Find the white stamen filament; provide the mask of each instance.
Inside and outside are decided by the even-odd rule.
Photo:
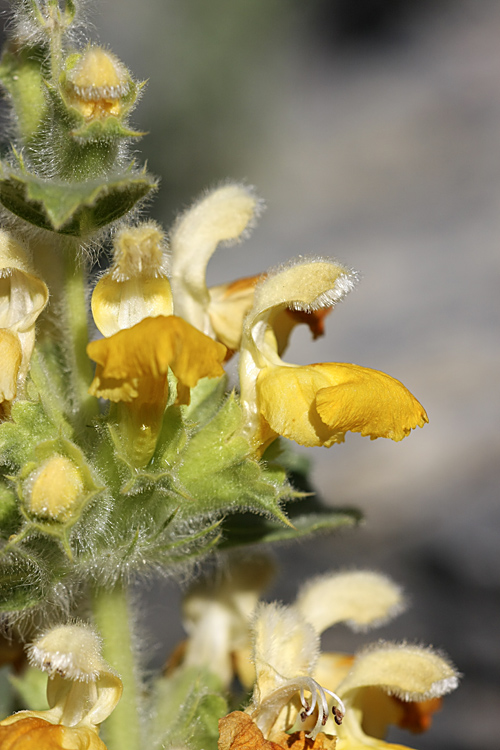
[[[339,724],[345,713],[345,707],[339,696],[322,686],[310,677],[303,676],[287,681],[280,687],[273,691],[263,699],[252,713],[252,717],[266,738],[271,730],[281,711],[291,700],[295,694],[299,692],[301,704],[304,710],[300,715],[303,722],[318,709],[318,715],[315,726],[305,732],[306,736],[314,739],[320,730],[325,725],[329,715],[328,701],[325,694],[331,695],[337,705],[334,711],[335,721]],[[305,696],[305,690],[311,694],[310,706]]]

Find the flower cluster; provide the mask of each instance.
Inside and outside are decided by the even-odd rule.
[[[222,363],[229,352],[240,351],[241,406],[244,417],[243,433],[258,454],[280,434],[303,445],[330,445],[343,441],[346,431],[400,440],[416,427],[427,422],[426,412],[402,384],[384,373],[350,364],[315,364],[303,367],[285,362],[280,358],[293,327],[304,320],[316,334],[322,330],[322,318],[355,286],[356,273],[334,261],[322,258],[302,259],[269,273],[210,288],[206,284],[206,265],[219,244],[239,241],[250,228],[262,205],[251,190],[239,184],[227,184],[206,194],[177,220],[170,234],[170,258],[160,229],[152,223],[122,229],[115,239],[113,267],[97,283],[91,300],[95,323],[105,338],[88,345],[89,356],[98,363],[91,393],[122,405],[123,419],[126,414],[138,465],[146,463],[152,455],[168,396],[167,374],[170,367],[177,380],[177,403],[189,403],[189,389],[202,378],[222,375]],[[166,278],[171,264],[171,279]]]
[[[259,602],[259,595],[269,580],[271,570],[264,559],[256,559],[245,566],[233,563],[226,574],[216,582],[195,585],[185,598],[183,612],[189,637],[183,651],[182,669],[194,664],[210,666],[228,688],[235,673],[246,689],[252,689],[252,699],[246,710],[231,713],[220,721],[220,750],[238,750],[247,744],[259,748],[290,748],[295,741],[302,747],[334,747],[338,750],[360,750],[365,747],[396,748],[383,740],[389,726],[396,725],[417,732],[428,729],[433,712],[439,709],[442,696],[458,686],[458,674],[449,661],[431,648],[416,645],[380,641],[363,648],[355,656],[339,653],[320,653],[320,635],[335,624],[343,623],[359,632],[386,623],[405,608],[405,601],[400,588],[383,575],[367,571],[326,574],[310,580],[302,586],[293,606]]]

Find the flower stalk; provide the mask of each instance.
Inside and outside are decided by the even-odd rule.
[[[126,585],[116,585],[112,589],[94,588],[92,594],[92,602],[93,620],[103,639],[103,656],[110,663],[120,676],[125,687],[120,702],[107,721],[103,732],[106,743],[110,749],[139,750],[145,745],[141,724],[141,698],[139,690],[140,681],[136,653],[136,640],[133,632],[134,620],[130,606],[128,591]]]

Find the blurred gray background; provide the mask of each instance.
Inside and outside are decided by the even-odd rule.
[[[306,451],[314,463],[314,481],[328,505],[358,505],[367,517],[362,529],[279,550],[283,573],[273,594],[290,601],[304,578],[327,569],[365,566],[387,572],[411,594],[411,609],[391,625],[372,635],[434,644],[446,651],[464,674],[463,686],[447,699],[429,734],[415,738],[394,730],[389,739],[421,748],[498,750],[500,731],[500,576],[498,483],[500,472],[499,326],[500,216],[500,2],[491,0],[97,0],[92,3],[96,37],[116,52],[140,79],[150,79],[133,125],[151,132],[139,145],[153,172],[161,176],[161,187],[151,213],[168,227],[177,211],[208,186],[229,177],[255,184],[269,207],[249,240],[238,247],[220,250],[210,265],[211,284],[251,274],[298,254],[330,254],[362,271],[360,287],[327,319],[327,336],[313,344],[307,331],[297,330],[285,358],[293,362],[346,361],[383,370],[403,381],[426,407],[431,423],[400,443],[349,436],[344,446]],[[152,659],[159,663],[182,635],[176,583],[162,582],[148,590],[155,620],[148,616]],[[326,648],[351,650],[368,639],[339,628],[324,638]]]

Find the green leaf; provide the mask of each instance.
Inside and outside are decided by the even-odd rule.
[[[77,237],[84,237],[104,227],[127,213],[152,190],[156,187],[155,181],[145,173],[127,173],[109,177],[106,182],[99,180],[80,183],[68,183],[42,179],[30,174],[21,175],[4,169],[0,181],[0,202],[10,211],[24,220],[38,227]]]
[[[269,519],[243,514],[236,514],[225,519],[222,525],[222,530],[224,538],[218,548],[225,549],[253,544],[284,542],[305,537],[319,533],[327,533],[341,528],[357,526],[361,519],[361,514],[355,509],[338,509],[329,511],[305,513],[289,512],[289,519],[293,526],[284,526]]]
[[[46,579],[44,573],[38,564],[33,560],[23,555],[10,553],[7,558],[2,560],[0,566],[0,612],[7,612],[25,610],[40,604],[44,600]]]
[[[80,142],[87,141],[118,140],[119,139],[139,138],[143,137],[147,133],[133,130],[124,125],[120,118],[109,116],[104,120],[95,120],[91,122],[85,122],[81,126],[70,131],[71,138],[77,138]]]
[[[186,444],[188,436],[182,416],[180,407],[173,405],[166,409],[163,419],[162,427],[153,459],[147,469],[148,474],[153,474],[158,471],[159,473],[164,472],[166,467],[169,467],[177,461],[181,452]]]

